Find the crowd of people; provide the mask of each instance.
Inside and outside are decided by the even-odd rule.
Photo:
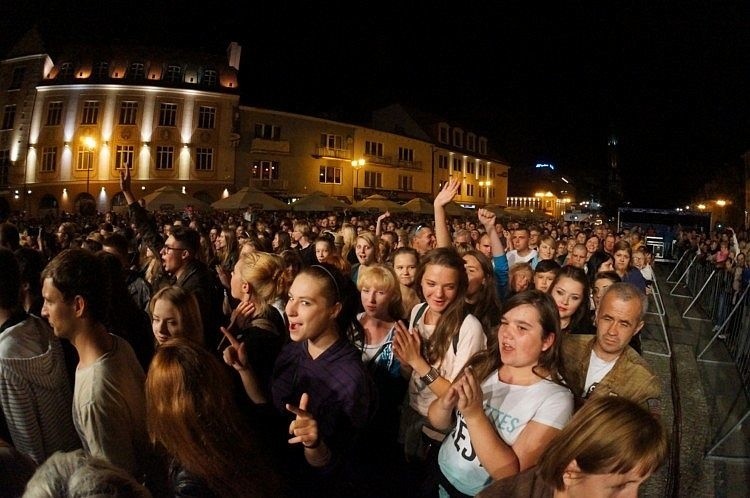
[[[636,230],[618,234],[607,226],[547,221],[536,225],[501,223],[491,211],[479,209],[475,219],[448,218],[445,209],[460,185],[449,181],[434,199],[434,217],[320,214],[211,213],[152,213],[132,194],[127,171],[120,179],[129,212],[86,223],[73,218],[38,229],[12,219],[0,225],[0,486],[14,496],[364,496],[594,496],[599,489],[617,489],[631,496],[667,457],[667,433],[660,419],[661,383],[641,354],[638,335],[643,326],[653,274],[651,254]]]

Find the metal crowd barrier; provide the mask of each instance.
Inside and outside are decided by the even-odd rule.
[[[733,289],[733,273],[717,268],[710,262],[699,261],[696,255],[691,255],[691,260],[676,283],[674,289],[683,281],[693,298],[683,314],[683,318],[695,320],[709,320],[712,324],[711,337],[706,345],[696,356],[698,362],[736,366],[742,384],[738,397],[744,394],[750,400],[750,322],[750,286],[738,292]],[[743,424],[750,416],[750,408],[745,408],[745,412],[725,432],[717,434],[711,447],[706,454],[707,458],[750,461],[750,455],[736,456],[717,455],[718,448],[733,435],[738,435],[744,442],[744,436],[741,430]],[[728,362],[709,358],[706,356],[710,349],[723,343],[729,358]],[[697,318],[686,315],[696,304],[708,318]],[[730,409],[727,418],[732,414]],[[723,428],[725,424],[718,424]]]
[[[658,317],[663,338],[667,353],[649,350],[644,347],[643,352],[646,353],[658,356],[669,357],[672,355],[670,343],[667,334],[667,330],[664,317],[666,312],[657,280],[658,279],[654,278],[651,287],[652,291],[650,295],[650,301],[653,301],[655,311],[647,311],[647,315],[655,315]],[[650,305],[648,309],[652,309]]]

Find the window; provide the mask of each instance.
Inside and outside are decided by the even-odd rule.
[[[466,195],[469,196],[473,196],[474,194],[474,184],[467,184],[466,187]]]
[[[365,171],[365,186],[368,188],[382,188],[382,173],[379,172]]]
[[[15,90],[20,89],[25,75],[26,67],[17,67],[13,69],[11,82],[8,88],[10,90]]]
[[[456,128],[453,132],[453,145],[457,147],[463,147],[463,134],[462,130]]]
[[[216,107],[201,106],[199,107],[198,122],[198,128],[203,129],[215,129],[216,111]]]
[[[384,155],[384,147],[383,143],[376,142],[372,141],[365,141],[365,154],[370,156],[383,157]]]
[[[42,150],[41,172],[53,172],[56,170],[57,160],[57,147],[44,147]]]
[[[252,168],[252,179],[269,180],[278,180],[279,176],[279,161],[270,161],[264,160],[262,161],[254,161]]]
[[[319,183],[342,184],[341,177],[341,171],[342,171],[340,167],[324,166],[320,166],[320,170]]]
[[[86,125],[97,124],[98,120],[99,102],[97,101],[85,101],[83,105],[83,111],[82,115],[81,124]]]
[[[486,195],[486,189],[481,187],[478,190],[478,197],[480,198],[484,198]]]
[[[130,145],[119,145],[116,147],[115,160],[115,168],[119,170],[124,168],[127,164],[128,169],[132,169],[134,165],[134,146]]]
[[[52,102],[48,103],[46,124],[48,126],[56,126],[60,125],[61,121],[62,112],[63,104],[62,102],[56,101],[57,102]]]
[[[453,157],[452,163],[453,167],[453,172],[461,172],[462,170],[462,159],[458,157]]]
[[[495,187],[491,187],[489,190],[490,194],[490,198],[495,198],[496,194],[496,189]]]
[[[439,142],[444,143],[449,143],[449,128],[448,126],[444,124],[440,124],[439,127],[439,133],[438,138]]]
[[[11,165],[10,158],[10,149],[2,149],[0,152],[0,185],[8,185],[8,180],[10,165]]]
[[[399,190],[409,191],[413,189],[413,177],[409,175],[399,175],[398,180]]]
[[[339,135],[327,134],[321,134],[321,141],[320,145],[327,148],[340,150],[344,150],[344,141],[343,136]]]
[[[76,170],[81,171],[92,170],[93,168],[94,150],[82,145],[79,145],[77,153],[77,157]]]
[[[401,147],[400,146],[398,150],[399,154],[399,161],[409,162],[413,162],[414,160],[414,150],[410,148]]]
[[[174,83],[181,82],[182,78],[182,70],[180,66],[172,65],[167,66],[166,76],[165,80]]]
[[[254,129],[254,137],[269,140],[280,140],[280,127],[273,125],[261,123],[256,123]]]
[[[438,168],[441,169],[448,169],[449,165],[449,160],[448,156],[442,155],[438,155]]]
[[[96,64],[94,71],[95,75],[99,78],[105,78],[109,76],[108,72],[109,70],[109,62],[101,61]]]
[[[72,75],[73,71],[73,67],[71,62],[65,62],[60,65],[59,76],[60,77],[64,78],[68,78]]]
[[[482,177],[486,176],[486,164],[480,161],[479,164],[479,176]]]
[[[217,72],[212,69],[207,69],[203,71],[202,83],[206,86],[214,86],[217,81]]]
[[[476,141],[476,137],[473,133],[469,133],[466,138],[467,144],[467,149],[471,151],[475,151]]]
[[[468,160],[466,166],[466,173],[469,174],[475,174],[476,170],[476,164],[474,160]]]
[[[177,125],[176,124],[177,104],[166,103],[162,103],[160,106],[159,122],[159,126],[168,126],[172,127]]]
[[[14,124],[16,112],[16,105],[6,105],[4,108],[3,118],[2,125],[2,129],[12,129]]]
[[[487,153],[487,139],[485,138],[480,137],[478,142],[479,148],[479,153],[482,154],[486,155]]]
[[[174,147],[170,146],[156,146],[156,170],[167,170],[173,168],[174,154]]]
[[[200,147],[196,149],[196,171],[213,171],[213,148],[206,148]]]
[[[133,101],[123,101],[120,108],[119,125],[135,125],[138,107],[138,103]]]
[[[145,77],[145,71],[144,64],[140,62],[133,62],[130,66],[130,71],[129,75],[131,79],[136,80],[143,80]]]

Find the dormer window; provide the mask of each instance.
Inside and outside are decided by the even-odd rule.
[[[172,65],[168,65],[166,73],[166,81],[173,83],[182,82],[182,70],[180,66]]]
[[[201,81],[204,86],[212,86],[216,85],[217,79],[217,72],[212,69],[207,69],[203,71],[202,81]]]
[[[456,147],[463,147],[463,141],[464,135],[462,130],[457,128],[453,130],[453,145]]]
[[[108,77],[109,63],[104,61],[99,61],[96,65],[94,72],[97,78],[104,78]]]
[[[478,141],[479,149],[479,153],[485,155],[487,154],[487,139],[483,137],[480,137]]]
[[[438,141],[441,143],[449,144],[449,128],[447,124],[442,123],[440,124],[439,125]]]
[[[140,62],[133,62],[130,66],[130,73],[129,75],[131,79],[136,80],[143,80],[145,76],[145,71],[144,64]]]
[[[467,149],[470,151],[475,151],[476,149],[476,135],[473,133],[469,133],[466,135]]]
[[[64,78],[68,78],[72,76],[73,72],[73,68],[72,63],[68,62],[65,62],[60,65],[59,76],[60,77]]]

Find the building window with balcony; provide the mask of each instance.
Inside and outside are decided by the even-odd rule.
[[[448,125],[444,124],[440,124],[439,127],[439,131],[438,138],[439,142],[447,144],[449,143],[449,129]]]
[[[476,135],[472,133],[468,133],[466,137],[467,147],[468,151],[475,151],[476,145]]]
[[[263,180],[279,180],[279,173],[280,165],[278,161],[270,161],[264,160],[262,161],[254,161],[253,164],[251,173],[252,175],[252,179]]]
[[[254,138],[277,141],[280,140],[280,127],[275,125],[268,124],[262,123],[256,123],[254,127]]]
[[[25,75],[26,69],[25,67],[17,67],[13,69],[11,81],[8,90],[16,90],[20,89]]]
[[[414,150],[410,148],[398,147],[399,161],[411,163],[415,162],[414,161]]]
[[[133,80],[143,80],[145,77],[145,67],[143,63],[139,62],[133,62],[130,66],[129,77]]]
[[[83,145],[80,145],[77,150],[77,154],[76,171],[82,171],[91,170],[93,169],[94,151],[90,148]]]
[[[321,141],[320,145],[327,148],[331,149],[340,150],[344,150],[344,140],[343,136],[339,135],[329,134],[321,134]]]
[[[485,138],[480,137],[478,141],[479,149],[479,153],[485,155],[487,154],[487,139]]]
[[[44,147],[42,151],[41,172],[47,173],[56,171],[57,159],[57,147]]]
[[[5,105],[4,110],[2,123],[2,127],[1,129],[5,130],[12,129],[15,121],[16,111],[16,105]]]
[[[365,171],[365,187],[370,188],[382,188],[382,173],[378,172],[369,171]]]
[[[452,162],[452,171],[455,172],[462,172],[462,159],[459,157],[453,157]]]
[[[449,160],[448,156],[442,155],[438,155],[438,168],[441,169],[448,169],[449,167]]]
[[[200,106],[198,116],[198,129],[215,129],[216,113],[216,108],[207,106]]]
[[[463,147],[463,131],[459,129],[454,129],[453,134],[453,145],[457,147]]]
[[[60,65],[60,69],[58,75],[58,76],[62,78],[68,78],[72,76],[73,72],[73,68],[72,63],[68,62],[64,62]]]
[[[122,101],[120,108],[119,121],[118,121],[120,125],[136,125],[136,120],[138,107],[138,103],[134,101]]]
[[[97,124],[98,120],[99,102],[97,101],[85,101],[83,105],[81,124],[84,125],[90,125]]]
[[[116,147],[115,160],[115,168],[118,170],[124,169],[125,165],[127,165],[128,169],[132,169],[134,165],[134,146],[130,145],[119,145]]]
[[[207,69],[203,71],[201,82],[204,86],[214,86],[217,81],[217,71],[212,69]]]
[[[173,168],[174,154],[174,147],[170,146],[156,146],[156,170],[169,170]]]
[[[200,147],[196,149],[196,171],[213,171],[213,148],[206,148]]]
[[[365,141],[365,155],[373,156],[378,157],[384,157],[384,144],[379,142],[369,141]]]
[[[319,182],[329,184],[342,184],[341,175],[342,170],[340,167],[324,166],[320,166]]]
[[[167,103],[160,104],[159,121],[159,126],[172,127],[176,126],[177,104]]]
[[[167,68],[165,81],[173,83],[177,83],[182,81],[182,67],[175,65],[168,65]]]
[[[466,184],[466,195],[469,196],[473,196],[474,194],[474,187],[476,187],[472,184]]]
[[[405,191],[409,191],[413,190],[413,177],[409,175],[399,175],[398,180],[399,189]]]
[[[109,76],[109,62],[101,61],[96,64],[94,71],[95,75],[99,78],[105,78]]]
[[[63,103],[58,101],[48,103],[47,109],[46,126],[58,126],[61,124],[61,120],[63,105]]]
[[[475,174],[476,170],[476,164],[474,160],[468,160],[466,166],[466,173],[469,174]]]

